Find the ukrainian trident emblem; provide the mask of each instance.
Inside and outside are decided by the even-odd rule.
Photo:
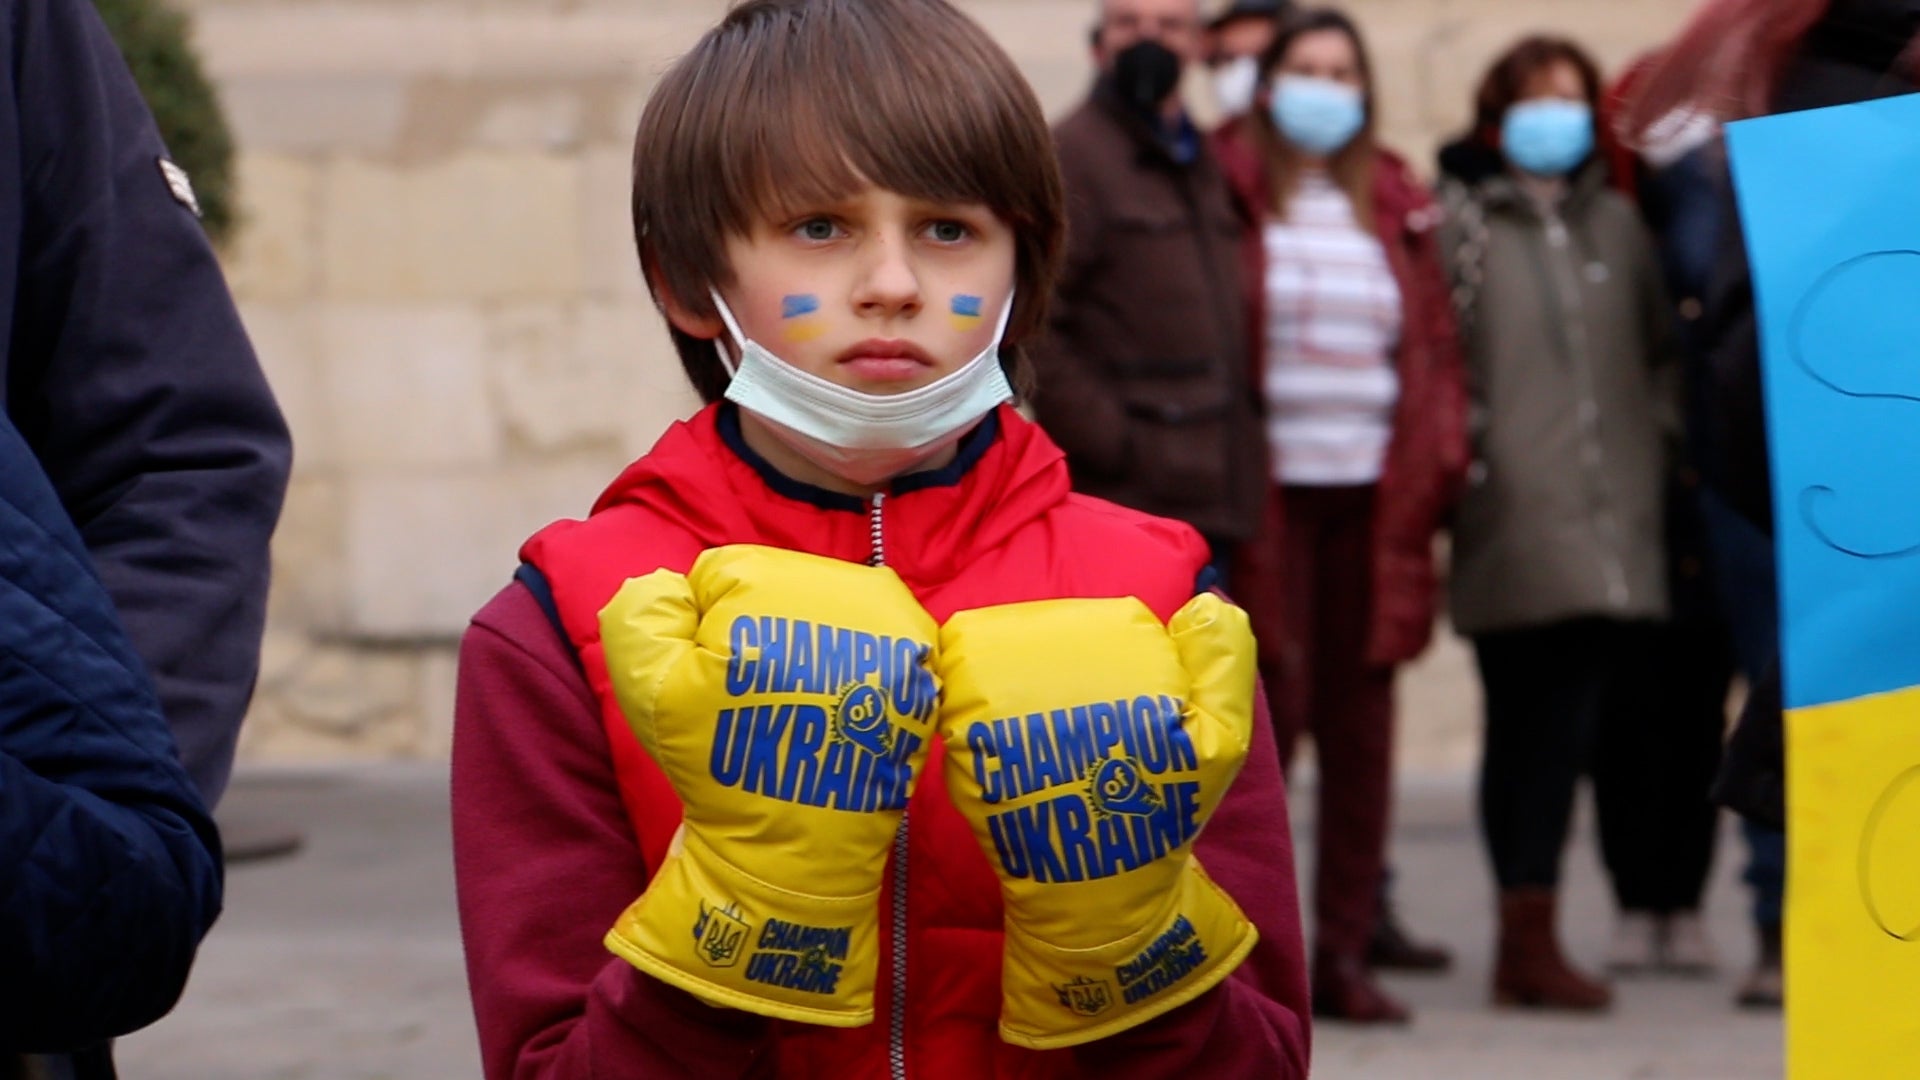
[[[729,904],[725,908],[711,907],[704,901],[700,901],[700,914],[692,930],[697,952],[705,962],[714,967],[731,967],[738,962],[751,929],[750,925],[740,918],[737,904]]]
[[[1062,1006],[1080,1016],[1096,1016],[1114,1004],[1112,989],[1107,981],[1080,976],[1066,983],[1053,984]]]

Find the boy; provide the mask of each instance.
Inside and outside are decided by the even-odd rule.
[[[1307,1008],[1286,809],[1243,614],[1196,585],[1208,551],[1192,529],[1071,495],[1061,453],[1007,404],[1025,374],[1012,347],[1040,325],[1063,235],[1060,187],[1043,116],[1016,68],[982,31],[942,0],[748,0],[665,74],[636,138],[634,212],[641,263],[705,408],[614,481],[586,522],[558,522],[527,542],[518,580],[477,615],[463,645],[453,767],[456,868],[471,985],[488,1077],[1030,1077],[1219,1075],[1305,1077]]]

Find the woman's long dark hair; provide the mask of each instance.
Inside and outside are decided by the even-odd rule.
[[[1622,114],[1621,133],[1630,144],[1641,141],[1652,127],[1676,108],[1697,107],[1723,120],[1741,119],[1766,113],[1781,74],[1809,31],[1826,15],[1832,0],[1710,0],[1662,53],[1642,79]]]
[[[1372,230],[1372,189],[1375,158],[1376,100],[1373,70],[1365,43],[1356,24],[1345,14],[1331,7],[1299,10],[1284,20],[1275,39],[1259,59],[1262,84],[1271,87],[1273,76],[1298,40],[1309,34],[1332,31],[1345,35],[1354,49],[1366,116],[1364,126],[1348,144],[1329,158],[1328,169],[1336,184],[1347,193],[1356,219],[1362,228]],[[1268,166],[1271,205],[1267,208],[1278,217],[1285,217],[1288,197],[1296,190],[1305,157],[1282,136],[1268,111],[1256,108],[1251,116],[1255,139]]]

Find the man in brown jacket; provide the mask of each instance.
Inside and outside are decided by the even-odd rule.
[[[1193,524],[1213,544],[1216,567],[1225,568],[1234,545],[1253,536],[1263,491],[1261,434],[1246,359],[1246,309],[1237,248],[1243,224],[1223,175],[1179,100],[1178,85],[1183,68],[1199,59],[1204,42],[1199,0],[1102,0],[1092,43],[1099,74],[1089,99],[1054,129],[1068,197],[1070,236],[1047,335],[1035,352],[1040,382],[1035,402],[1038,419],[1067,454],[1077,490]]]

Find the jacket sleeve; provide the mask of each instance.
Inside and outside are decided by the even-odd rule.
[[[1445,248],[1444,213],[1437,203],[1429,203],[1417,210],[1435,224],[1418,235],[1410,246],[1411,267],[1423,307],[1422,324],[1427,334],[1432,367],[1430,393],[1436,457],[1444,494],[1440,501],[1441,519],[1445,518],[1465,487],[1471,452],[1468,431],[1469,406],[1461,332],[1454,305]]]
[[[1672,301],[1665,274],[1650,231],[1630,204],[1621,197],[1622,225],[1631,238],[1633,272],[1655,395],[1656,415],[1675,452],[1675,461],[1684,438],[1685,367],[1677,310]]]
[[[1737,214],[1729,213],[1724,220],[1717,256],[1709,280],[1700,331],[1700,344],[1708,369],[1711,409],[1709,438],[1714,452],[1708,479],[1741,515],[1770,537],[1775,529],[1757,317],[1742,224]]]
[[[1123,402],[1104,362],[1087,346],[1083,322],[1097,275],[1104,271],[1101,246],[1106,230],[1099,194],[1102,178],[1093,175],[1068,139],[1062,144],[1060,156],[1068,213],[1067,249],[1050,308],[1047,328],[1030,350],[1036,366],[1038,387],[1034,396],[1035,415],[1046,432],[1064,450],[1075,473],[1089,472],[1114,478],[1126,473],[1128,465],[1127,421]]]
[[[1211,878],[1234,898],[1259,931],[1260,939],[1252,953],[1226,981],[1194,1001],[1137,1028],[1077,1049],[1083,1075],[1153,1080],[1208,1076],[1306,1080],[1310,1056],[1310,1013],[1305,957],[1286,796],[1265,690],[1258,691],[1253,736],[1246,765],[1197,840],[1195,853]]]
[[[151,686],[57,501],[11,429],[0,430],[0,693],[0,882],[0,1053],[66,1053],[136,1030],[166,1014],[181,993],[199,942],[219,912],[222,892],[218,834],[177,756]]]
[[[210,804],[225,788],[239,728],[256,676],[268,576],[268,541],[279,512],[291,459],[288,433],[248,341],[212,251],[193,214],[172,194],[159,163],[166,150],[124,63],[91,5],[83,0],[19,0],[11,9],[24,206],[6,406],[52,479],[152,676],[187,767]]]
[[[750,1014],[711,1007],[638,971],[603,946],[605,932],[648,884],[644,862],[622,803],[596,701],[569,648],[526,587],[514,583],[478,614],[462,643],[453,745],[452,812],[456,886],[472,997],[487,1080],[650,1080],[685,1077],[718,1080],[765,1075],[771,1070],[770,1022]]]

